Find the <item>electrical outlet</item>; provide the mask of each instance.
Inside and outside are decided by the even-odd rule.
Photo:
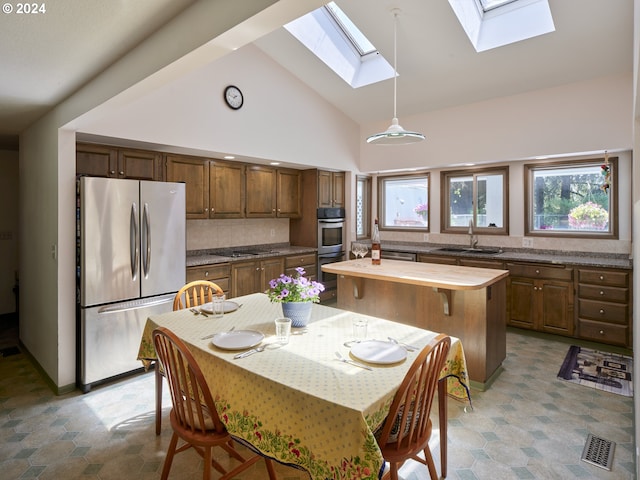
[[[533,238],[527,237],[523,237],[522,244],[523,247],[526,248],[533,248]]]
[[[275,237],[275,229],[271,228],[273,229],[270,229],[270,235],[271,237]]]

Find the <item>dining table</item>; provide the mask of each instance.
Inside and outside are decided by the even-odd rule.
[[[211,390],[219,415],[233,438],[265,456],[306,471],[313,480],[338,479],[379,479],[384,472],[385,462],[375,437],[385,420],[395,393],[417,355],[438,333],[388,320],[314,303],[307,327],[293,328],[288,344],[276,343],[274,319],[282,316],[281,304],[271,302],[263,292],[229,299],[223,317],[204,316],[199,309],[186,309],[149,317],[142,334],[138,358],[147,367],[156,360],[152,337],[153,329],[167,327],[186,343],[200,367]],[[452,345],[439,380],[438,403],[442,475],[446,475],[447,417],[447,397],[470,405],[471,401],[464,350],[459,339],[452,337]],[[355,318],[367,321],[367,339],[354,341],[352,327]],[[370,353],[373,346],[385,353],[380,356]],[[260,350],[241,358],[235,357],[250,350]]]

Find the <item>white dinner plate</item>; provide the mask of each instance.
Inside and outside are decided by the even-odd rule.
[[[216,333],[211,342],[216,347],[227,350],[240,350],[253,347],[261,343],[265,336],[260,332],[252,330],[236,330],[232,331]]]
[[[351,354],[358,359],[369,363],[380,364],[391,364],[400,362],[406,359],[407,355],[407,350],[401,346],[390,342],[375,340],[367,340],[362,342],[354,343],[351,347]]]
[[[240,306],[239,304],[233,301],[225,300],[223,304],[224,313],[229,313],[237,310]],[[212,302],[204,304],[200,307],[200,310],[206,313],[212,314],[213,312]]]

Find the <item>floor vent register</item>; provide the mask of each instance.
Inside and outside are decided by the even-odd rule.
[[[611,471],[611,467],[615,448],[615,443],[611,441],[589,434],[587,438],[585,446],[583,450],[581,460],[592,465]]]

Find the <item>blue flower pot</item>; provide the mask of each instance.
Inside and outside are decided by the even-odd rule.
[[[282,310],[284,316],[292,320],[292,327],[306,327],[311,317],[312,302],[289,302],[287,303],[282,303]]]

